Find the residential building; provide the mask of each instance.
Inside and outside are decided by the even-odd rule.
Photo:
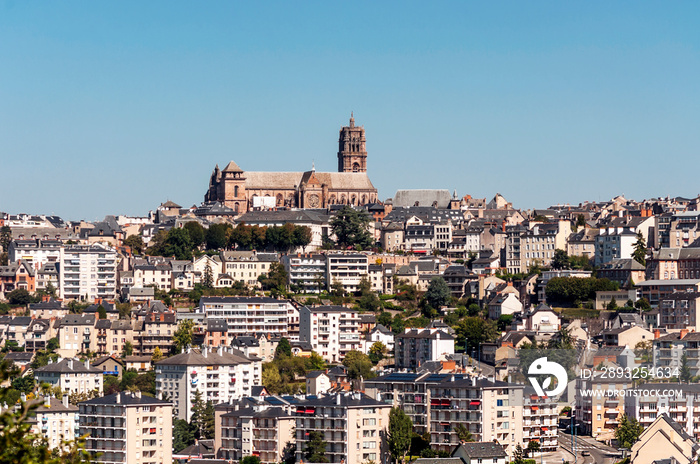
[[[508,456],[501,444],[492,442],[464,442],[459,444],[451,454],[453,460],[459,458],[460,463],[449,463],[445,462],[444,464],[506,464],[508,461]],[[415,464],[421,464],[418,459]],[[423,464],[431,464],[429,461]]]
[[[354,293],[359,290],[360,281],[368,276],[368,268],[369,264],[367,255],[356,253],[343,254],[337,253],[327,254],[327,278],[328,290],[336,282],[340,282],[346,292]]]
[[[660,315],[660,323],[659,328],[664,328],[670,331],[685,329],[692,331],[700,332],[700,292],[677,292],[664,296],[660,301],[658,307]]]
[[[155,364],[156,378],[156,391],[158,395],[166,394],[173,402],[173,411],[177,418],[189,421],[192,413],[191,409],[195,391],[200,391],[204,401],[211,401],[216,404],[251,395],[253,386],[261,385],[262,364],[260,358],[248,357],[239,351],[221,346],[216,350],[211,350],[206,347],[200,350],[188,348],[186,352],[159,361]]]
[[[78,432],[79,420],[78,407],[68,403],[68,395],[64,395],[61,400],[49,396],[36,400],[42,404],[34,411],[36,422],[32,428],[34,433],[45,438],[49,449],[53,449],[60,448],[62,441],[70,442],[74,440],[80,436]]]
[[[456,376],[451,376],[429,387],[430,401],[430,436],[431,448],[437,451],[450,451],[460,443],[455,430],[457,424],[462,423],[477,442],[496,442],[503,446],[506,453],[512,457],[515,447],[523,442],[523,385],[473,378],[460,378]]]
[[[373,327],[367,335],[365,346],[365,350],[366,354],[374,343],[379,342],[383,344],[387,349],[389,353],[394,353],[395,339],[393,332],[381,324],[377,324],[374,328]]]
[[[106,244],[97,243],[92,245],[74,245],[61,248],[60,265],[60,296],[66,300],[72,299],[79,300],[93,301],[97,298],[114,299],[117,295],[117,281],[116,277],[117,269],[117,252]]]
[[[241,281],[250,287],[260,287],[261,283],[257,280],[261,275],[265,275],[269,273],[272,265],[280,261],[276,253],[260,253],[256,251],[223,251],[219,253],[222,266],[222,272],[230,276],[233,281]]]
[[[102,394],[103,388],[103,374],[102,370],[91,366],[89,360],[84,363],[76,359],[70,358],[59,358],[58,362],[54,363],[50,360],[48,365],[35,369],[34,374],[35,379],[38,385],[45,383],[58,387],[63,391],[67,393],[90,393],[94,391]]]
[[[297,449],[297,461],[303,460],[303,451],[312,433],[322,433],[326,446],[326,456],[330,463],[357,463],[371,461],[380,462],[388,452],[386,433],[389,423],[390,405],[372,399],[360,393],[340,393],[315,398],[308,396],[304,400],[297,403],[293,414],[296,420],[295,428]]]
[[[692,437],[675,421],[664,413],[652,424],[645,429],[632,447],[630,455],[631,464],[670,464],[693,463],[697,462],[700,449],[697,440]]]
[[[331,383],[330,378],[325,371],[311,371],[306,374],[306,393],[310,395],[319,395],[326,394],[331,388]]]
[[[310,307],[302,306],[299,312],[300,319],[299,330],[300,341],[310,343],[313,349],[328,362],[336,363],[342,360],[347,352],[353,350],[359,350],[361,346],[360,333],[360,320],[358,311],[340,306],[326,306]]]
[[[327,279],[327,269],[326,256],[323,254],[303,254],[299,253],[282,256],[281,261],[287,271],[289,284],[291,288],[297,288],[304,293],[318,293],[328,288]]]
[[[175,312],[167,310],[148,310],[143,320],[135,321],[133,333],[133,346],[136,353],[140,355],[152,355],[157,347],[163,353],[169,352],[173,344],[173,336],[177,328],[177,316]],[[128,333],[128,329],[121,330]],[[120,336],[123,338],[128,339],[128,337]],[[113,334],[111,339],[115,338]]]
[[[649,280],[635,284],[638,291],[638,297],[647,299],[652,306],[658,305],[660,301],[670,296],[671,294],[679,292],[700,292],[700,279],[671,279],[667,280]]]
[[[682,366],[683,355],[686,355],[687,364],[691,377],[700,376],[700,333],[696,332],[689,332],[684,329],[679,332],[675,332],[666,334],[653,339],[653,366],[656,368],[662,368],[668,370],[674,377],[678,377]]]
[[[400,369],[404,368],[415,369],[426,362],[433,361],[437,361],[446,356],[454,354],[454,337],[450,334],[440,329],[417,329],[407,328],[404,333],[395,336],[395,361],[396,367]]]
[[[60,240],[49,240],[33,239],[31,240],[14,240],[10,242],[8,253],[8,259],[11,264],[20,261],[25,262],[36,271],[48,263],[56,264],[60,258],[62,243]]]
[[[595,237],[596,242],[595,265],[600,266],[609,262],[615,259],[630,258],[634,250],[634,244],[637,240],[637,233],[629,229],[607,228],[602,228],[599,235]]]
[[[501,315],[511,315],[522,312],[523,306],[518,297],[515,293],[503,293],[495,296],[492,300],[488,302],[488,314],[490,319],[498,320]]]
[[[31,293],[36,292],[36,274],[34,269],[29,264],[19,261],[5,266],[0,266],[0,298],[6,298],[6,295],[16,289],[24,289]]]
[[[53,299],[48,296],[43,296],[41,302],[35,303],[30,303],[29,305],[30,317],[38,319],[52,319],[61,318],[69,314],[69,308],[62,305],[62,303]]]
[[[546,396],[542,397],[538,396],[533,388],[529,386],[524,388],[523,399],[523,420],[522,424],[523,432],[523,442],[522,447],[527,448],[530,441],[535,441],[539,443],[541,452],[552,452],[557,450],[558,446],[558,424],[559,418],[557,400]]]
[[[298,317],[298,311],[289,301],[267,297],[201,297],[200,302],[200,311],[206,315],[207,320],[221,319],[227,322],[228,332],[231,336],[264,334],[287,336],[289,325]]]
[[[134,282],[133,287],[140,288],[148,286],[155,286],[159,289],[166,292],[172,290],[172,268],[169,262],[155,262],[153,263],[145,261],[135,263],[133,271]]]
[[[611,379],[596,371],[590,378],[577,377],[576,382],[576,398],[575,417],[584,434],[590,435],[600,440],[606,440],[614,438],[614,431],[619,425],[621,416],[624,412],[624,398],[621,392],[632,386],[632,380],[625,378]],[[584,395],[583,391],[589,393]]]
[[[58,336],[60,347],[57,351],[60,356],[67,357],[74,357],[79,353],[89,351],[87,350],[95,351],[97,344],[97,338],[95,326],[99,316],[98,314],[69,314],[57,322],[58,330]]]
[[[646,267],[632,258],[625,258],[621,259],[614,259],[603,265],[597,271],[597,278],[605,278],[619,283],[621,287],[630,287],[637,283],[646,280]]]
[[[520,238],[520,244],[522,260],[519,272],[527,272],[530,267],[536,264],[546,267],[550,265],[556,249],[566,250],[566,241],[571,233],[571,223],[567,220],[554,223],[534,223],[531,228],[523,233]]]
[[[651,383],[647,384],[641,384],[635,388],[629,390],[629,395],[625,395],[625,412],[628,417],[636,419],[645,429],[650,427],[663,416],[670,418],[682,428],[684,432],[696,439],[700,439],[700,421],[698,421],[698,412],[700,412],[700,385],[696,384],[670,383]],[[663,390],[672,390],[675,394],[661,394]]]
[[[566,251],[569,256],[585,256],[591,260],[595,257],[595,237],[599,234],[599,230],[586,227],[578,231],[573,233],[568,237]]]
[[[48,347],[48,341],[56,336],[56,330],[53,326],[51,319],[32,319],[24,335],[24,346],[26,352],[36,352],[42,350],[46,350]]]
[[[93,399],[79,403],[80,425],[80,435],[86,435],[85,448],[92,456],[94,462],[109,464],[117,463],[150,464],[170,463],[172,459],[172,406],[170,402],[143,395],[138,392],[122,392]]]

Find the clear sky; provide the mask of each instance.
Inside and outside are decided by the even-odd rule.
[[[244,170],[308,170],[314,161],[318,171],[335,171],[338,131],[354,110],[356,122],[366,127],[369,173],[382,198],[392,197],[398,188],[445,188],[476,197],[491,197],[499,191],[518,208],[544,207],[557,203],[605,200],[619,194],[638,199],[668,195],[697,196],[700,135],[700,2],[365,2],[359,1],[283,2],[138,2],[0,1],[0,212],[56,213],[68,219],[100,219],[106,214],[145,214],[168,198],[184,206],[201,203],[213,165],[235,160]]]

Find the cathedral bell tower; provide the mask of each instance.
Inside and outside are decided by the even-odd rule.
[[[340,129],[339,140],[338,163],[338,172],[366,172],[367,168],[366,164],[367,160],[365,131],[363,126],[356,127],[352,112],[349,126],[345,126]]]

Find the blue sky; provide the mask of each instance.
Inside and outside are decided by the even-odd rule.
[[[580,4],[561,2],[44,2],[0,1],[0,212],[56,213],[70,219],[98,219],[107,214],[145,214],[168,198],[186,206],[202,201],[213,165],[235,160],[244,170],[308,170],[314,161],[318,170],[336,170],[337,132],[354,110],[356,122],[366,127],[369,173],[382,198],[391,197],[398,188],[446,188],[477,197],[490,197],[499,191],[519,209],[606,199],[621,194],[638,199],[670,195],[696,196],[700,191],[695,168],[700,148],[700,4],[696,2],[587,2]]]

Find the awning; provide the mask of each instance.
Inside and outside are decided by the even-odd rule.
[[[531,410],[535,411],[539,409],[539,407],[537,406],[533,406],[535,405],[531,406]]]
[[[544,431],[548,431],[548,427],[541,427],[541,430]]]
[[[314,412],[314,409],[306,409],[305,412],[307,414],[314,414],[315,410]]]
[[[470,406],[478,406],[480,405],[480,401],[470,401]]]

